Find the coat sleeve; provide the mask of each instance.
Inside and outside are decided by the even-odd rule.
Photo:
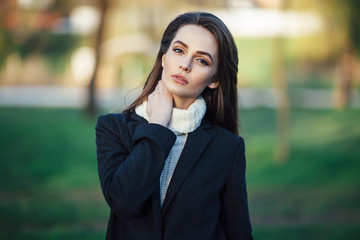
[[[222,202],[220,220],[224,229],[227,239],[232,240],[253,240],[251,224],[249,216],[246,185],[245,176],[246,161],[245,156],[245,149],[244,142],[242,138],[240,138],[240,142],[237,148],[237,153],[236,153],[230,176],[222,193]]]
[[[104,196],[112,211],[120,217],[124,219],[139,215],[145,203],[159,186],[159,178],[165,161],[176,139],[175,135],[168,129],[160,125],[144,123],[136,126],[132,137],[130,136],[125,122],[122,123],[119,119],[115,118],[109,115],[99,117],[96,127],[96,141],[99,177]],[[129,149],[129,145],[134,146]]]

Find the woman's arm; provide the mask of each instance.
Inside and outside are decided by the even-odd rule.
[[[99,177],[104,196],[111,209],[121,218],[128,218],[140,214],[143,206],[153,193],[159,186],[159,178],[165,161],[176,139],[175,135],[167,128],[157,124],[141,124],[136,127],[132,138],[128,135],[128,131],[126,123],[119,123],[119,118],[115,118],[113,114],[112,115],[100,116],[96,128],[96,139]],[[129,149],[130,144],[133,148]]]
[[[245,240],[251,240],[253,239],[251,226],[249,216],[247,198],[247,194],[245,176],[245,172],[246,164],[244,142],[241,137],[240,140],[232,169],[231,168],[231,173],[226,185],[222,193],[222,203],[220,220],[224,229],[227,239],[232,240],[242,239]]]

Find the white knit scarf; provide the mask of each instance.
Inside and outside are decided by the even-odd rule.
[[[176,134],[189,133],[193,131],[200,126],[203,117],[204,117],[206,110],[206,103],[203,97],[199,96],[187,109],[181,109],[173,108],[171,118],[167,127],[171,130]],[[149,122],[149,117],[146,111],[147,105],[147,101],[144,101],[142,104],[136,107],[135,112],[140,116],[144,118]]]

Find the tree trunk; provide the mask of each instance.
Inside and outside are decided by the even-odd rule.
[[[347,47],[341,57],[338,64],[336,78],[335,76],[334,103],[336,109],[342,109],[346,108],[349,104],[351,96],[351,86],[353,81],[354,75],[354,66],[355,52],[352,47]]]
[[[95,64],[93,72],[88,88],[88,96],[87,111],[90,117],[94,117],[96,115],[97,109],[95,96],[96,88],[96,84],[97,76],[99,65],[101,59],[101,55],[100,48],[103,37],[104,28],[106,11],[108,6],[108,0],[99,0],[100,12],[100,20],[99,25],[96,36],[95,43]]]
[[[277,139],[275,153],[275,158],[277,162],[282,163],[288,161],[290,154],[290,108],[286,77],[285,54],[284,48],[285,40],[283,36],[279,36],[274,39],[273,58],[273,81],[275,88],[276,92],[277,110]],[[282,2],[281,10],[285,10],[287,7],[288,1],[284,0]]]

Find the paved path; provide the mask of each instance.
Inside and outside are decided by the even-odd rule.
[[[36,107],[71,107],[80,108],[85,106],[87,99],[87,89],[79,87],[49,87],[40,86],[38,87],[0,87],[0,106],[13,106]],[[313,108],[333,108],[333,91],[329,90],[298,89],[294,89],[289,92],[291,101],[291,105],[296,107]],[[261,107],[276,107],[276,97],[278,97],[275,90],[270,88],[248,88],[239,90],[239,105],[244,108]],[[99,106],[112,109],[117,108],[121,108],[127,105],[133,101],[142,89],[127,90],[115,89],[103,89],[98,91],[96,95]],[[360,91],[354,91],[352,95],[352,100],[349,107],[356,108],[360,108]]]

